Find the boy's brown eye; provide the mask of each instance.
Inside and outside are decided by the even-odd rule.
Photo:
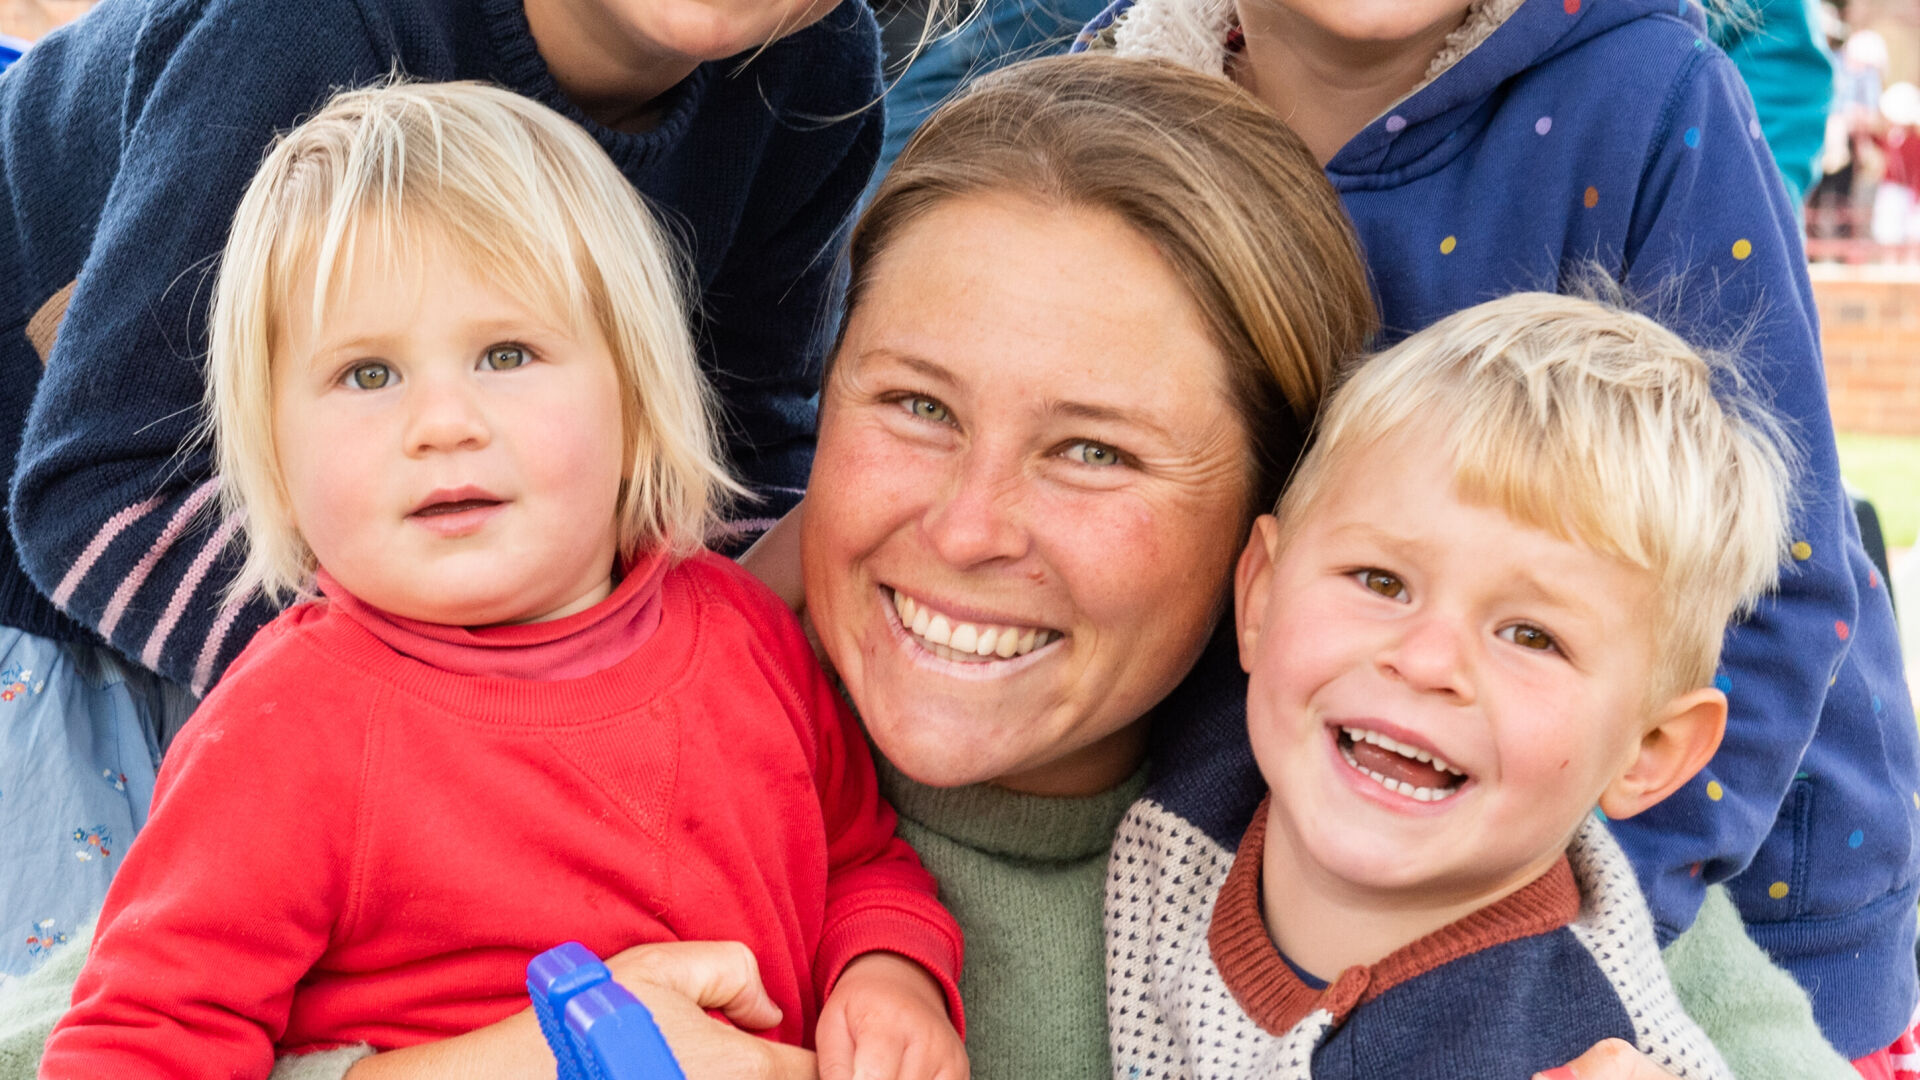
[[[1363,584],[1372,591],[1391,599],[1399,599],[1404,595],[1405,589],[1404,583],[1394,575],[1382,571],[1369,569],[1360,572],[1360,577]]]
[[[1536,627],[1520,625],[1508,628],[1505,634],[1512,642],[1525,648],[1541,651],[1554,650],[1557,646],[1551,635]]]
[[[364,390],[375,390],[385,388],[391,382],[392,372],[387,364],[376,362],[370,362],[355,366],[350,373],[349,377],[355,387]]]
[[[519,346],[502,344],[489,347],[483,357],[483,365],[491,370],[511,370],[523,366],[527,361],[525,350]]]

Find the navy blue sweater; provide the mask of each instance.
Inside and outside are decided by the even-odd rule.
[[[735,469],[765,499],[744,512],[771,517],[793,504],[810,470],[818,375],[840,286],[836,257],[848,216],[876,160],[881,132],[877,31],[864,0],[846,0],[824,19],[753,56],[704,64],[664,96],[657,128],[635,135],[598,126],[562,95],[536,49],[519,0],[107,0],[85,18],[43,40],[0,78],[0,461],[16,463],[0,550],[0,624],[67,641],[98,635],[143,665],[202,692],[273,612],[262,600],[222,606],[222,590],[238,567],[231,529],[211,514],[208,457],[180,452],[198,418],[210,274],[238,200],[272,136],[313,111],[337,88],[366,84],[396,70],[421,80],[487,79],[541,101],[586,127],[690,251],[699,287],[701,352],[726,408],[726,446]],[[35,314],[78,279],[46,366],[26,333]]]
[[[1753,937],[1807,988],[1823,1031],[1850,1058],[1884,1047],[1907,1026],[1915,1004],[1915,903],[1920,894],[1920,748],[1886,588],[1865,555],[1840,480],[1805,256],[1792,210],[1738,71],[1706,38],[1701,9],[1689,0],[1529,0],[1463,59],[1366,126],[1326,166],[1359,233],[1390,340],[1511,290],[1563,288],[1596,266],[1634,292],[1665,297],[1653,314],[1699,343],[1737,346],[1738,367],[1783,417],[1802,454],[1792,560],[1776,593],[1727,637],[1719,679],[1732,706],[1723,746],[1705,771],[1663,804],[1615,828],[1637,869],[1664,941],[1691,923],[1709,883],[1727,880]],[[1148,794],[1226,836],[1249,816],[1259,781],[1243,748],[1244,684],[1228,654],[1193,679],[1173,716],[1218,716],[1209,746],[1190,728],[1156,758],[1176,770]]]

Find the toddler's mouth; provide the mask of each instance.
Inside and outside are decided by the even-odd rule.
[[[1353,726],[1341,726],[1335,730],[1335,738],[1342,757],[1355,770],[1390,791],[1421,802],[1435,802],[1447,799],[1457,793],[1469,778],[1465,772],[1455,768],[1435,754],[1394,740],[1378,732]]]
[[[413,516],[420,517],[445,516],[498,505],[500,500],[469,498],[429,504],[413,511]]]

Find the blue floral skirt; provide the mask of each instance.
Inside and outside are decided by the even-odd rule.
[[[190,713],[193,701],[186,692],[96,646],[64,644],[9,628],[0,628],[0,868],[0,984],[37,966],[49,950],[97,912],[125,849],[146,822],[162,746]]]

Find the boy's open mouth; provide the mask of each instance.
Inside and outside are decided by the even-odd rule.
[[[1334,733],[1343,759],[1358,772],[1391,791],[1422,802],[1441,801],[1454,795],[1468,779],[1467,775],[1434,754],[1396,741],[1375,731],[1344,725]]]

